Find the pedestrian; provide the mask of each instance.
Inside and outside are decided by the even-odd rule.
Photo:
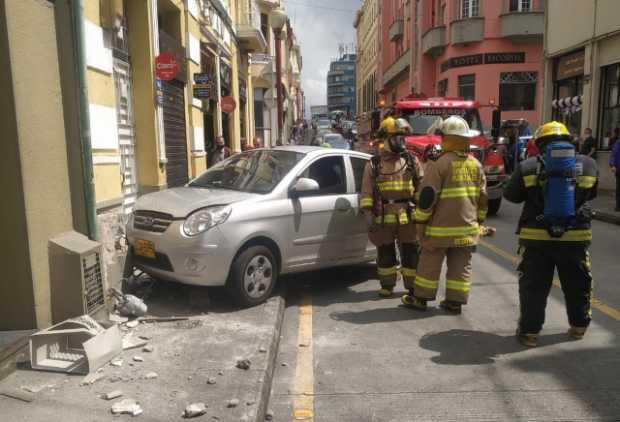
[[[565,298],[570,328],[568,333],[572,339],[583,338],[591,319],[590,307],[592,284],[591,263],[588,248],[592,238],[591,223],[591,212],[587,202],[596,196],[597,186],[597,165],[592,158],[582,155],[575,156],[570,133],[564,124],[554,121],[542,125],[536,132],[535,137],[544,159],[534,158],[527,159],[518,165],[504,189],[504,197],[511,202],[524,204],[518,227],[520,262],[518,266],[519,282],[520,315],[517,331],[517,338],[524,346],[535,347],[545,319],[545,308],[556,268]]]
[[[404,136],[411,133],[411,127],[405,119],[397,119],[386,134],[383,150],[374,156],[366,166],[363,174],[360,207],[365,217],[369,231],[369,239],[377,248],[377,272],[381,287],[378,294],[382,297],[391,297],[396,284],[398,273],[397,253],[396,248],[400,246],[401,272],[404,286],[407,291],[412,292],[418,258],[415,224],[413,219],[414,201],[422,176],[422,168],[416,157],[405,149]]]
[[[447,277],[445,299],[439,305],[450,313],[461,314],[461,307],[468,302],[471,279],[471,259],[479,238],[481,224],[487,217],[487,204],[486,179],[481,163],[469,154],[470,138],[476,135],[461,116],[449,116],[440,126],[442,141],[442,153],[436,161],[428,161],[424,170],[425,175],[420,188],[421,192],[415,217],[421,248],[421,253],[414,285],[413,294],[403,296],[402,300],[405,305],[420,310],[426,310],[428,301],[435,300],[438,288],[438,284],[444,259],[447,260]]]
[[[213,153],[214,155],[213,159],[211,163],[214,165],[228,158],[232,155],[230,148],[227,147],[223,136],[216,136],[216,147]]]
[[[613,149],[614,145],[620,140],[620,127],[616,127],[614,130],[614,134],[610,141],[609,146],[610,149]]]
[[[262,139],[259,137],[254,137],[253,142],[253,148],[255,149],[259,149],[263,147],[262,143]]]
[[[584,131],[584,137],[580,147],[579,153],[586,156],[590,157],[596,160],[597,154],[596,139],[592,135],[592,129],[587,127]]]
[[[615,194],[616,202],[615,211],[620,212],[620,142],[615,142],[612,150],[610,155],[609,162],[611,172],[615,175],[616,181],[616,189]]]
[[[241,138],[240,139],[241,151],[244,152],[249,150],[253,148],[249,145],[248,146],[247,139],[243,137]]]
[[[525,157],[526,159],[532,157],[534,157],[540,155],[540,151],[537,146],[534,137],[527,142],[526,146]]]

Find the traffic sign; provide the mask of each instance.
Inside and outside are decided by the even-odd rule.
[[[230,113],[234,111],[236,107],[236,103],[233,97],[231,96],[221,97],[221,108],[223,112]]]
[[[168,52],[164,52],[157,56],[155,62],[155,66],[156,78],[167,81],[171,80],[175,78],[179,69],[179,65],[173,53]]]

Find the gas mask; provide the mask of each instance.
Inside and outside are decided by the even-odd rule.
[[[386,145],[386,149],[393,153],[399,154],[405,152],[405,140],[404,136],[400,135],[395,135],[388,138]]]

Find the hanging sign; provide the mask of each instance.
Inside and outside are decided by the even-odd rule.
[[[171,80],[175,78],[179,69],[179,65],[173,53],[168,52],[164,52],[157,56],[155,62],[155,67],[156,77],[161,80],[167,81]]]
[[[233,97],[231,96],[221,97],[221,108],[223,112],[230,113],[234,111],[236,107],[236,103]]]
[[[203,100],[207,100],[211,99],[212,90],[213,86],[210,76],[206,73],[194,73],[193,77],[194,81],[193,88],[193,94],[194,98]]]

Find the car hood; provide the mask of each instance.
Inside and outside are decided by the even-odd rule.
[[[198,188],[194,187],[179,187],[145,195],[139,198],[135,206],[135,210],[147,210],[170,214],[176,218],[184,218],[192,212],[198,209],[210,206],[221,205],[225,205],[261,196],[258,194],[222,189]]]

